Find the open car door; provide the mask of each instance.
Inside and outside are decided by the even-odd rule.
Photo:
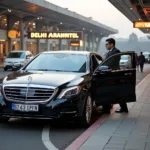
[[[135,56],[135,52],[122,52],[124,53],[119,53],[112,56],[107,59],[102,63],[100,65],[96,70],[93,75],[92,94],[93,100],[95,100],[97,106],[105,104],[115,104],[124,102],[128,103],[129,102],[135,102],[136,100],[136,71]]]

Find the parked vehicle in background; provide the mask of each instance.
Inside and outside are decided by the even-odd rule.
[[[144,52],[143,54],[145,57],[147,63],[150,63],[150,52]]]
[[[11,51],[6,58],[4,64],[4,70],[7,71],[9,69],[16,70],[21,68],[22,67],[33,58],[33,56],[31,52],[30,51],[20,50],[14,50],[16,51]]]
[[[123,69],[130,68],[130,64],[131,66],[130,61],[131,63],[130,59],[131,59],[129,55],[122,55],[120,61],[120,68]]]

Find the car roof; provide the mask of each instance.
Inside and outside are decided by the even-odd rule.
[[[29,52],[25,50],[12,50],[14,51],[9,51],[13,53],[18,52]]]
[[[53,51],[41,52],[44,53],[58,53],[71,54],[78,54],[85,55],[89,55],[93,53],[97,55],[101,55],[95,52],[85,51],[80,51],[66,50],[61,50],[59,51]]]

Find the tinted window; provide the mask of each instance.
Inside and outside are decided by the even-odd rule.
[[[42,54],[40,55],[31,62],[25,69],[28,70],[35,70],[52,71],[56,71],[79,72],[86,72],[87,68],[87,62],[88,60],[86,55],[81,55],[69,54],[51,53],[49,54]]]
[[[9,53],[7,57],[8,58],[25,58],[25,53],[23,52],[12,52],[14,53]]]

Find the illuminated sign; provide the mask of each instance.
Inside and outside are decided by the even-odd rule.
[[[134,22],[134,28],[150,28],[150,22],[145,22],[137,21],[139,22]]]
[[[15,30],[11,30],[9,31],[8,32],[8,37],[12,39],[15,38],[20,38],[20,32],[19,32]]]
[[[33,39],[82,39],[83,35],[83,32],[29,32],[28,37],[28,38]]]
[[[72,41],[70,42],[70,46],[75,47],[79,47],[83,46],[83,41],[81,40],[79,41]]]

